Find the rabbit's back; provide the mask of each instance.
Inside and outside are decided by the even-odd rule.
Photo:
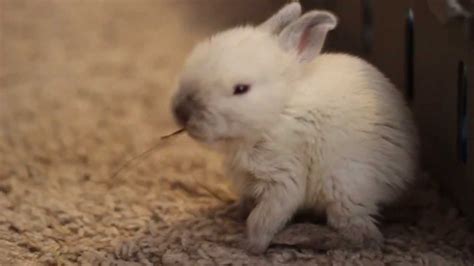
[[[321,54],[309,68],[305,69],[305,78],[298,82],[286,112],[296,117],[295,122],[307,121],[304,130],[307,139],[306,148],[308,155],[314,157],[307,161],[317,164],[309,169],[315,169],[311,174],[310,187],[321,189],[321,180],[331,180],[334,175],[343,175],[349,189],[354,189],[367,194],[367,201],[375,203],[391,201],[415,176],[417,161],[417,133],[411,113],[401,94],[387,78],[373,66],[361,59],[343,54]],[[366,172],[365,175],[358,174],[357,180],[351,180],[352,176],[351,171]]]

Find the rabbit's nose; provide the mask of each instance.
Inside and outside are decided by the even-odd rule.
[[[177,121],[181,126],[185,126],[189,120],[191,116],[191,108],[184,104],[181,104],[174,108],[174,114]]]

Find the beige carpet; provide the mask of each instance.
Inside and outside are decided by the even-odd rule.
[[[159,1],[133,0],[55,0],[0,0],[0,265],[56,264],[147,265],[264,265],[268,264],[349,265],[474,265],[474,237],[469,233],[465,219],[445,200],[437,196],[436,189],[430,185],[410,194],[418,199],[415,203],[399,208],[398,215],[380,225],[387,239],[383,250],[356,252],[344,249],[344,242],[323,225],[304,223],[294,224],[279,235],[265,256],[252,256],[242,250],[243,224],[232,219],[228,207],[233,198],[221,173],[217,156],[203,150],[185,136],[180,136],[136,165],[125,170],[114,178],[109,177],[122,161],[154,145],[159,137],[175,129],[168,111],[169,91],[185,55],[197,40],[215,31],[242,21],[258,21],[281,1],[251,1],[165,0]]]

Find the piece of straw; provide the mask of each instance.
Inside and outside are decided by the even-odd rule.
[[[185,130],[186,129],[181,129],[168,135],[162,136],[158,142],[158,143],[141,153],[124,162],[111,176],[110,178],[114,178],[124,169],[130,165],[137,160],[141,158],[145,157],[153,151],[158,148],[163,144],[166,143],[162,141],[164,141],[179,134],[184,132]]]

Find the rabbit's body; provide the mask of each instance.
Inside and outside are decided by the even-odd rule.
[[[240,143],[231,147],[226,153],[229,158],[227,164],[229,169],[235,169],[238,177],[235,181],[246,193],[254,190],[257,195],[260,190],[255,178],[245,178],[244,187],[240,176],[247,168],[263,167],[269,160],[277,168],[284,165],[299,173],[295,178],[304,186],[305,192],[300,207],[307,208],[326,209],[328,203],[337,197],[338,189],[337,180],[348,179],[341,184],[347,183],[348,187],[339,189],[349,190],[353,189],[356,197],[365,197],[366,205],[373,205],[377,203],[390,203],[413,178],[416,166],[416,130],[409,110],[404,103],[401,93],[378,71],[363,60],[344,54],[323,54],[306,70],[314,73],[295,83],[293,91],[283,112],[270,128],[263,132],[261,139],[254,139],[249,143]],[[332,69],[337,69],[344,73],[344,77]],[[293,182],[284,176],[282,181]],[[255,184],[255,189],[247,190]],[[275,178],[270,176],[271,182]]]
[[[279,198],[275,198],[271,208],[280,208],[283,202],[294,201],[297,206],[294,210],[309,209],[318,213],[341,212],[338,216],[355,216],[359,219],[365,219],[365,231],[348,224],[347,233],[354,235],[356,241],[372,240],[381,241],[381,236],[373,223],[371,216],[377,214],[377,207],[381,204],[390,203],[413,180],[416,166],[416,130],[409,110],[404,103],[401,93],[378,71],[374,67],[362,60],[345,54],[323,54],[305,70],[312,73],[294,84],[293,92],[279,118],[258,139],[233,145],[226,153],[228,157],[227,166],[243,197],[258,198],[262,196],[269,186],[285,186],[286,193]],[[339,223],[333,219],[329,216],[329,223]],[[343,78],[340,73],[345,73]]]
[[[297,211],[304,209],[326,214],[330,225],[356,244],[380,244],[382,237],[373,220],[380,205],[393,201],[414,177],[417,153],[417,135],[411,114],[400,92],[374,67],[361,59],[343,54],[319,54],[326,32],[336,26],[336,20],[330,13],[314,11],[296,20],[301,12],[299,5],[293,2],[259,28],[245,27],[227,31],[198,46],[188,61],[180,82],[180,88],[174,99],[174,111],[179,123],[184,126],[192,137],[209,144],[223,147],[226,160],[226,169],[241,193],[242,203],[255,202],[247,221],[248,249],[254,252],[264,252],[273,237]]]

